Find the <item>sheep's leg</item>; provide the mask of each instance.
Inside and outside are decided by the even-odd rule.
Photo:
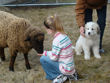
[[[0,56],[2,61],[6,61],[5,60],[4,48],[0,48]]]
[[[26,53],[25,55],[24,53],[25,63],[27,69],[31,69],[28,59],[28,54]]]
[[[10,71],[14,71],[14,65],[17,54],[17,52],[15,52],[12,56],[11,54],[11,58],[9,68]]]

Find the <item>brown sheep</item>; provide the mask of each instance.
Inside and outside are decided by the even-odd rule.
[[[31,25],[31,23],[27,20],[26,19],[15,16],[12,14],[2,11],[0,11],[0,20],[1,18],[0,23],[0,56],[2,61],[6,60],[5,59],[4,50],[4,48],[8,47],[9,49],[9,51],[11,55],[10,63],[9,68],[10,71],[14,71],[14,63],[18,52],[22,52],[24,55],[26,67],[27,69],[31,69],[28,59],[28,55],[27,57],[29,51],[33,48],[39,53],[43,53],[43,48],[44,34],[42,31],[37,28]]]

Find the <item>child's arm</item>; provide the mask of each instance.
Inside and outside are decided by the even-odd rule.
[[[42,56],[44,54],[37,54],[38,56]]]
[[[59,44],[54,45],[56,44],[54,44],[52,47],[52,51],[44,51],[43,55],[45,56],[49,56],[51,60],[56,61],[57,61],[60,53],[61,49]]]

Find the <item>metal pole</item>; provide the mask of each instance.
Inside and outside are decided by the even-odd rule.
[[[58,0],[56,0],[56,3],[58,3]]]
[[[6,7],[14,7],[19,6],[17,7],[30,6],[54,6],[67,5],[75,5],[77,3],[50,3],[48,4],[16,4],[4,5],[0,5],[1,7],[5,6]]]

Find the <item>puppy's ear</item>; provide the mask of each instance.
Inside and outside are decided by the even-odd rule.
[[[97,34],[100,34],[100,29],[98,25],[97,30]]]

